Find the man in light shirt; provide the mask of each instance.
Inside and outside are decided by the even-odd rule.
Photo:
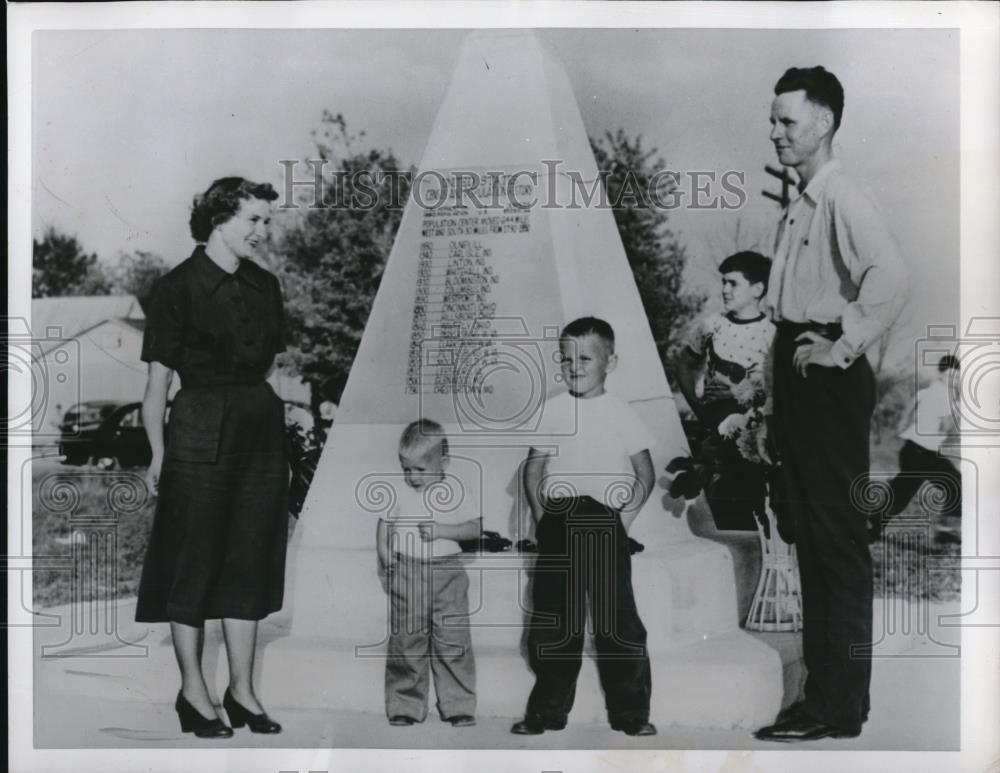
[[[836,77],[821,67],[789,69],[777,82],[771,112],[771,138],[781,165],[794,168],[800,183],[779,224],[767,299],[777,328],[774,349],[772,438],[779,457],[800,568],[803,604],[803,651],[808,674],[803,699],[781,714],[776,723],[757,732],[759,739],[788,742],[858,736],[868,713],[871,659],[862,649],[872,642],[872,570],[867,519],[851,499],[852,485],[869,474],[869,430],[875,402],[874,375],[863,353],[889,328],[904,302],[905,270],[894,241],[870,195],[842,170],[832,151],[833,137],[840,125],[844,104],[843,88]]]

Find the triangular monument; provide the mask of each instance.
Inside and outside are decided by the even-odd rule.
[[[581,195],[580,182],[593,186],[598,169],[564,68],[531,31],[472,32],[464,43],[422,161],[364,335],[292,543],[284,615],[291,615],[290,636],[267,646],[262,694],[275,704],[382,711],[386,599],[377,580],[374,536],[377,514],[391,503],[393,485],[401,485],[396,446],[403,426],[422,415],[445,424],[453,459],[449,471],[463,482],[463,504],[481,508],[485,527],[516,541],[531,536],[530,517],[517,481],[545,396],[558,392],[557,337],[562,324],[590,314],[610,321],[616,333],[619,364],[607,388],[632,403],[659,442],[651,451],[659,475],[672,457],[687,454],[687,444],[611,211]],[[633,525],[632,535],[646,547],[633,561],[637,603],[646,627],[653,671],[652,721],[667,725],[752,728],[770,721],[781,704],[782,674],[778,653],[739,630],[732,558],[724,546],[692,535],[678,503],[659,486]],[[533,680],[521,647],[529,556],[514,552],[481,555],[469,561],[472,637],[477,661],[479,714],[520,718]],[[603,720],[603,701],[592,661],[584,664],[571,721]],[[307,685],[284,678],[281,660],[293,655],[312,676]]]

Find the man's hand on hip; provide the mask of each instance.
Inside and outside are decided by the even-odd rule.
[[[814,332],[807,331],[799,335],[796,339],[797,348],[793,355],[793,364],[797,372],[803,377],[807,377],[807,366],[812,365],[817,365],[821,367],[835,367],[836,365],[831,353],[833,342]]]

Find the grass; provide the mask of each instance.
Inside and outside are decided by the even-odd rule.
[[[935,601],[959,600],[960,596],[960,573],[951,560],[952,568],[935,568],[935,560],[941,558],[957,558],[961,553],[959,544],[951,544],[941,547],[922,548],[911,546],[900,549],[888,548],[883,541],[872,545],[872,552],[874,568],[874,587],[876,596],[904,599],[929,599]]]
[[[74,467],[55,464],[36,465],[32,474],[33,527],[32,540],[36,567],[33,573],[33,601],[38,608],[68,604],[72,599],[115,598],[134,596],[137,592],[155,508],[155,500],[145,498],[143,479],[144,469],[113,471],[101,471],[94,467]],[[81,539],[96,533],[113,534],[115,549],[113,555],[95,557],[96,551],[82,545]],[[73,560],[74,547],[87,561]],[[58,566],[45,567],[52,559],[58,560]],[[294,519],[290,519],[289,530],[294,527]]]
[[[954,559],[961,555],[961,546],[957,544],[936,545],[931,534],[927,540],[897,542],[891,547],[884,541],[876,542],[871,546],[874,568],[874,583],[875,595],[880,597],[923,598],[935,601],[959,600],[961,575]],[[892,435],[881,442],[872,443],[871,468],[873,475],[895,472],[898,468],[898,452],[902,441]],[[952,566],[946,569],[936,565],[945,560]],[[910,508],[915,508],[919,497],[915,496]]]
[[[108,504],[109,493],[142,492],[141,471],[105,472],[89,467],[45,466],[33,471],[32,492],[33,500],[33,555],[43,568],[36,568],[33,574],[34,604],[43,607],[66,604],[73,598],[109,597],[112,590],[119,598],[136,594],[153,513],[153,501],[142,503],[143,496],[131,503],[115,500],[115,506],[122,509],[116,514]],[[73,557],[74,545],[82,549],[80,538],[96,532],[114,535],[115,553],[103,561],[105,565],[75,561],[68,566],[44,567],[47,558],[68,559]]]

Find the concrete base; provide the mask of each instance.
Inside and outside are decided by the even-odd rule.
[[[698,601],[712,590],[705,587],[705,578],[719,578],[718,594],[732,600],[732,570],[727,551],[710,542],[692,538],[658,550],[646,550],[632,558],[638,608],[647,628],[653,675],[653,715],[657,723],[691,727],[754,728],[772,719],[782,702],[782,664],[777,652],[734,627],[736,605],[721,615],[716,603],[710,609]],[[337,594],[336,617],[342,624],[295,620],[295,634],[267,646],[270,662],[295,663],[313,676],[304,684],[288,684],[283,667],[263,670],[263,693],[305,707],[348,708],[375,713],[384,712],[384,662],[388,601],[379,589],[372,549],[298,548],[316,554],[300,561],[296,581],[317,588],[351,587],[357,592]],[[525,656],[524,629],[530,597],[530,569],[535,557],[501,553],[466,559],[470,582],[470,619],[477,670],[478,713],[482,716],[520,717],[534,680]],[[572,721],[607,721],[595,664],[589,659],[581,672]],[[302,574],[302,567],[321,568],[322,576],[311,578]],[[292,626],[291,620],[278,615],[279,622]]]
[[[660,726],[753,729],[769,722],[781,707],[783,691],[782,665],[777,651],[739,631],[673,652],[651,652],[654,690],[650,716]],[[269,658],[296,662],[296,667],[313,676],[306,684],[290,684],[282,673],[264,668],[262,693],[280,704],[296,705],[302,708],[352,708],[363,712],[384,713],[384,648],[380,646],[359,657],[347,642],[286,640],[272,643],[268,649]],[[520,654],[497,647],[474,645],[477,670],[477,716],[520,718],[534,678]],[[586,657],[578,682],[577,697],[570,718],[572,722],[606,722],[606,715],[594,661]],[[430,712],[434,714],[434,699],[430,699]]]

